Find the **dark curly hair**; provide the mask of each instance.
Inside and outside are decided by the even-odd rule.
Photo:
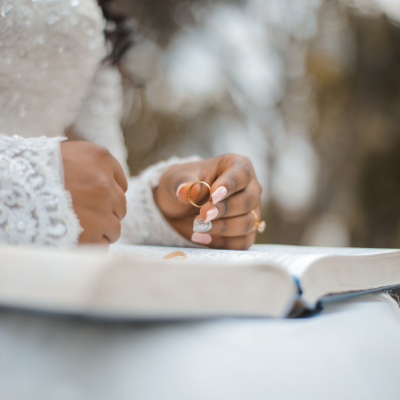
[[[126,17],[126,16],[114,13],[110,10],[110,6],[113,2],[113,0],[98,0],[98,3],[102,10],[104,17],[106,20],[106,24],[104,32],[106,39],[110,42],[112,46],[104,61],[108,61],[116,65],[121,59],[125,53],[135,42],[138,36],[138,30],[134,19]]]

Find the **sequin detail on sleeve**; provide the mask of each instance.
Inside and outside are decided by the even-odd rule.
[[[79,108],[76,119],[73,123],[73,127],[76,132],[83,139],[88,140],[99,145],[107,148],[111,153],[120,163],[127,175],[129,174],[127,164],[126,166],[127,153],[124,142],[124,138],[120,124],[123,104],[123,97],[120,72],[114,66],[102,65],[96,72],[87,90],[83,101]]]
[[[105,48],[103,31],[104,21],[97,0],[0,0],[0,132],[10,135],[18,135],[24,137],[38,137],[42,135],[49,137],[62,136],[64,131],[74,119],[74,112],[82,100],[88,85],[105,54]]]
[[[26,244],[30,243],[43,245],[66,246],[75,245],[82,230],[73,209],[70,194],[64,188],[62,182],[62,164],[59,146],[61,138],[48,138],[44,137],[27,139],[16,136],[11,137],[0,134],[0,242],[12,244]]]

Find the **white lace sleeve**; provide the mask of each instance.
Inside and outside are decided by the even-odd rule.
[[[89,86],[84,99],[77,111],[76,117],[73,123],[74,130],[81,138],[92,142],[107,148],[117,159],[123,167],[124,171],[128,174],[128,168],[126,162],[127,154],[122,131],[120,125],[121,116],[122,112],[123,98],[120,73],[116,67],[102,65],[96,72],[92,81]]]
[[[155,203],[153,196],[153,190],[159,183],[161,177],[165,170],[175,164],[198,161],[199,157],[194,156],[184,159],[179,159],[174,157],[165,162],[161,162],[148,168],[138,177],[134,178],[130,178],[127,195],[127,202],[128,208],[126,217],[122,222],[122,230],[120,243],[144,244],[185,247],[201,247],[183,237],[174,230],[165,219]]]
[[[28,139],[16,136],[11,137],[0,134],[0,242],[12,244],[26,244],[30,243],[44,245],[69,246],[77,242],[81,229],[78,219],[73,210],[70,194],[63,188],[63,174],[61,156],[59,147],[61,138],[48,138],[44,137]]]

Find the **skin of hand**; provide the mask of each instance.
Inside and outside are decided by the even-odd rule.
[[[66,141],[61,144],[61,150],[64,172],[65,188],[71,193],[74,210],[84,230],[79,237],[79,244],[109,244],[118,240],[121,230],[121,221],[126,214],[126,200],[125,193],[127,189],[127,180],[120,164],[110,153],[107,149],[86,141]]]
[[[247,158],[233,154],[225,155],[196,162],[174,165],[165,172],[161,178],[159,186],[154,190],[154,199],[159,208],[171,226],[183,236],[193,241],[212,248],[241,250],[247,249],[254,243],[256,234],[255,223],[255,217],[250,211],[254,210],[260,217],[260,201],[261,187],[257,180],[252,164]],[[199,210],[201,219],[205,222],[212,221],[212,229],[205,233],[193,233],[194,220],[199,217]],[[205,185],[195,185],[191,191],[191,197],[196,203],[203,206],[199,209],[190,204],[188,197],[189,188],[195,181],[206,181],[211,187],[211,200],[207,201],[209,197],[209,191]]]

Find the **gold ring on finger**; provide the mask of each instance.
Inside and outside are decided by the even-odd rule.
[[[194,206],[198,208],[200,208],[204,205],[199,205],[194,202],[191,197],[191,191],[193,187],[197,184],[203,184],[208,187],[209,193],[209,198],[207,201],[207,202],[211,200],[211,188],[209,184],[203,181],[196,181],[189,187],[188,194],[188,199],[190,203]],[[204,204],[206,204],[205,202]]]
[[[266,227],[266,222],[264,221],[259,222],[259,218],[257,214],[253,209],[251,212],[255,218],[255,227],[258,231],[260,233],[264,232],[264,231]]]

